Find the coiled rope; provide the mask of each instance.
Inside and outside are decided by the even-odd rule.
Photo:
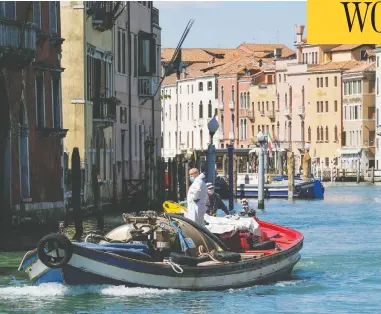
[[[165,260],[167,259],[163,260],[163,263],[171,266],[171,267],[175,273],[182,274],[183,272],[183,270],[180,265],[175,263],[170,260]]]

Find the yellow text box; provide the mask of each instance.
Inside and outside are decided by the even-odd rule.
[[[308,44],[355,44],[372,43],[377,44],[381,43],[381,1],[351,1],[329,0],[307,0],[307,40]]]

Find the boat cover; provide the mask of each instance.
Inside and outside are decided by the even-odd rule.
[[[254,235],[261,236],[260,227],[256,220],[251,217],[243,217],[236,215],[233,216],[215,217],[205,214],[204,219],[208,224],[205,226],[208,230],[214,234],[221,234],[229,232],[233,232],[233,234],[238,231],[248,231],[254,234]]]

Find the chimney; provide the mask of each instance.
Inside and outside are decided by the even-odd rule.
[[[282,48],[275,48],[274,51],[274,56],[276,59],[280,59],[282,54]]]
[[[295,25],[296,40],[296,44],[302,44],[302,38],[305,26],[303,25]]]

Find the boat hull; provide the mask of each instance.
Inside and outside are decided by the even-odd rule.
[[[319,180],[315,180],[310,182],[296,182],[294,190],[294,198],[301,199],[324,199],[324,189]],[[265,184],[265,198],[288,198],[288,185],[284,183],[280,183],[278,184]],[[258,197],[258,185],[250,184],[241,184],[236,191],[236,197],[245,198],[251,197],[256,198]]]
[[[38,258],[36,253],[30,258],[31,264],[26,266],[26,271],[32,281],[36,284],[55,282],[70,285],[99,284],[107,284],[131,286],[137,286],[170,289],[197,290],[222,290],[247,286],[263,282],[280,280],[289,274],[300,258],[300,251],[304,241],[300,241],[297,245],[287,250],[272,254],[263,258],[243,261],[236,263],[207,266],[190,267],[182,266],[183,273],[179,274],[174,271],[171,266],[161,263],[155,263],[154,267],[149,263],[130,259],[78,246],[74,246],[74,253],[68,264],[59,269],[52,269],[44,265]]]

